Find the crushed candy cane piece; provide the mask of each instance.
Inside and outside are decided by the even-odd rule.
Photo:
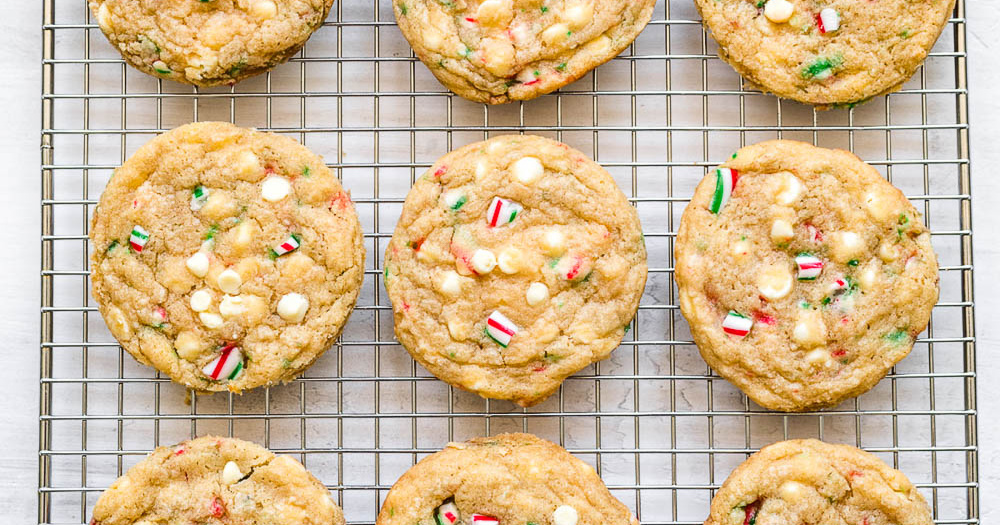
[[[139,225],[135,225],[130,234],[129,244],[135,252],[142,252],[143,248],[148,242],[150,237],[148,232]]]
[[[491,516],[480,514],[473,514],[472,517],[471,525],[499,525],[499,519]]]
[[[435,514],[437,525],[454,525],[460,520],[460,514],[458,508],[453,502],[449,501],[441,505],[437,510]]]
[[[495,311],[488,316],[486,325],[486,331],[487,335],[503,348],[507,348],[513,338],[520,329],[514,323],[498,311]]]
[[[190,203],[190,208],[194,211],[198,211],[204,206],[208,199],[210,191],[202,185],[197,185],[192,191],[192,195]]]
[[[236,379],[243,372],[243,356],[239,348],[234,344],[227,344],[222,349],[220,355],[203,368],[202,372],[207,376],[213,380],[219,380],[223,378],[230,380]]]
[[[295,250],[299,248],[301,244],[300,238],[297,235],[291,234],[288,239],[272,248],[272,255],[275,257],[279,257]]]
[[[454,211],[458,210],[467,203],[467,197],[463,194],[461,190],[450,190],[443,195],[443,200],[446,207]]]
[[[835,9],[827,7],[821,10],[821,12],[816,17],[819,30],[821,34],[837,31],[840,26],[840,15]]]
[[[709,210],[715,214],[719,213],[729,200],[738,180],[739,175],[738,171],[728,168],[717,168],[715,171],[716,184],[712,199],[709,205]]]
[[[822,272],[824,264],[820,259],[807,253],[803,253],[794,258],[798,269],[798,280],[803,281],[808,281],[815,280]]]
[[[749,333],[754,323],[750,318],[731,310],[726,316],[722,323],[723,330],[726,334],[740,338],[746,337]]]
[[[498,197],[494,197],[487,211],[486,220],[489,227],[497,227],[512,223],[523,209],[520,204],[510,200]]]

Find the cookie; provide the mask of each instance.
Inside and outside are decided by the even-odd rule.
[[[403,475],[390,490],[377,517],[376,525],[640,525],[626,506],[612,496],[594,469],[559,446],[529,434],[505,434],[492,437],[477,438],[463,443],[449,443],[445,449],[423,459]]]
[[[320,27],[333,4],[333,0],[187,0],[180,1],[89,0],[89,6],[100,28],[129,64],[153,76],[204,87],[228,84],[262,73],[287,60],[300,50],[312,33]]]
[[[205,436],[169,447],[159,447],[145,459],[130,469],[101,495],[94,507],[91,525],[151,525],[165,523],[195,523],[208,524],[231,523],[265,523],[275,525],[341,525],[345,523],[341,509],[335,504],[325,486],[307,471],[302,464],[289,456],[277,456],[256,444],[233,438]]]
[[[458,95],[473,101],[494,104],[530,99],[551,92],[576,80],[626,49],[650,20],[656,0],[457,0],[444,2],[436,0],[394,0],[394,10],[399,28],[418,56],[442,84]]]
[[[831,406],[869,390],[910,351],[918,334],[925,328],[938,295],[938,268],[929,233],[915,207],[874,169],[847,151],[825,149],[794,141],[770,141],[743,148],[700,183],[682,217],[675,248],[675,278],[679,287],[680,306],[703,357],[718,374],[732,382],[758,404],[773,410],[800,411]]]
[[[90,233],[92,294],[112,334],[137,361],[154,367],[177,382],[200,391],[239,391],[291,380],[315,361],[335,340],[353,308],[363,277],[364,252],[361,228],[350,197],[321,158],[290,138],[236,127],[227,123],[188,124],[152,139],[115,171],[93,214]]]
[[[385,287],[393,305],[396,337],[417,361],[442,380],[485,397],[511,400],[522,406],[534,405],[557,390],[564,378],[607,356],[617,347],[637,309],[647,274],[646,253],[637,214],[606,171],[581,153],[561,143],[540,137],[510,135],[472,144],[443,156],[416,182],[409,193],[385,256]]]
[[[825,108],[832,106],[857,104],[875,96],[897,90],[911,77],[924,60],[948,21],[954,6],[955,0],[881,0],[877,2],[861,2],[854,0],[695,0],[705,25],[719,44],[719,55],[749,81],[778,96]]]
[[[782,441],[766,447],[753,455],[730,475],[712,501],[710,515],[704,525],[772,525],[797,524],[878,525],[932,525],[933,521],[927,503],[910,481],[900,472],[891,468],[876,456],[851,446],[828,444],[814,439]]]

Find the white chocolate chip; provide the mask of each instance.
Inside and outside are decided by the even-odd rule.
[[[791,18],[795,8],[793,4],[786,0],[768,0],[764,8],[764,14],[767,19],[776,23],[782,23],[786,22]]]
[[[732,253],[736,260],[741,261],[745,259],[749,254],[751,246],[749,242],[745,240],[741,240],[736,242],[732,245]]]
[[[846,262],[858,255],[863,247],[862,239],[857,233],[849,231],[842,231],[833,233],[831,255],[836,262]]]
[[[217,283],[220,289],[226,293],[231,294],[237,294],[242,283],[241,275],[232,269],[226,269],[217,277]]]
[[[207,255],[203,252],[199,251],[187,259],[185,264],[188,270],[197,277],[202,278],[208,273],[210,263]]]
[[[611,48],[612,40],[606,34],[602,34],[590,41],[584,47],[584,51],[592,55],[602,56],[609,52]]]
[[[111,14],[109,9],[106,3],[102,3],[98,10],[97,19],[100,26],[105,29],[110,29],[112,25],[111,22]]]
[[[830,358],[830,352],[823,348],[818,348],[809,352],[805,357],[806,361],[811,365],[818,366],[827,362]]]
[[[568,505],[562,505],[557,507],[553,513],[553,525],[576,525],[579,518],[577,510],[573,507]]]
[[[890,262],[899,258],[899,246],[889,241],[886,241],[881,244],[878,250],[879,257],[885,262]]]
[[[792,290],[793,282],[793,278],[789,269],[785,266],[779,266],[775,265],[767,268],[760,273],[757,278],[757,285],[761,295],[770,300],[775,300],[783,298]]]
[[[272,0],[261,0],[254,3],[252,7],[252,12],[255,17],[262,19],[269,19],[274,17],[277,13],[277,6]]]
[[[223,322],[223,318],[219,315],[214,313],[208,312],[199,312],[199,318],[203,325],[204,325],[208,328],[213,329],[222,326]]]
[[[535,306],[548,299],[549,297],[549,292],[548,288],[545,284],[538,282],[530,284],[526,292],[526,302],[531,306]]]
[[[190,307],[196,312],[202,312],[208,310],[212,302],[212,295],[207,290],[200,290],[192,293],[190,300]]]
[[[875,269],[871,267],[867,267],[860,273],[858,281],[862,289],[867,290],[873,290],[877,277],[877,273]]]
[[[791,240],[794,236],[794,231],[791,223],[783,219],[778,219],[773,222],[770,234],[772,241],[779,244],[785,243]]]
[[[512,247],[508,247],[503,250],[498,257],[498,266],[503,273],[508,274],[515,274],[520,270],[523,257],[521,252],[519,249]]]
[[[536,180],[544,174],[544,167],[542,163],[538,158],[532,157],[524,157],[515,162],[513,166],[513,172],[518,181],[525,184],[530,184]]]
[[[236,165],[241,175],[247,178],[255,177],[262,169],[259,157],[252,150],[243,150],[239,155],[236,162]]]
[[[228,461],[225,465],[222,472],[222,481],[224,485],[230,485],[240,480],[243,476],[243,475],[238,465],[232,461]]]
[[[587,25],[593,20],[594,14],[594,9],[592,4],[588,2],[581,2],[567,7],[563,15],[565,19],[569,24],[571,29],[577,30]]]
[[[544,30],[540,35],[543,42],[550,45],[554,45],[560,43],[569,37],[571,32],[569,26],[564,23],[557,23]]]
[[[782,499],[791,502],[796,501],[805,495],[805,486],[798,482],[794,481],[785,481],[779,488],[779,493]]]
[[[552,257],[557,257],[565,253],[565,236],[560,230],[550,229],[544,235],[542,239],[542,246],[546,253],[547,254]]]
[[[281,298],[277,306],[277,313],[285,320],[289,322],[298,323],[303,320],[309,307],[309,303],[308,298],[301,294],[297,293],[288,293]]]
[[[820,312],[812,310],[800,311],[793,332],[793,340],[800,346],[806,348],[813,348],[826,342],[826,330]]]
[[[241,296],[233,296],[226,294],[220,303],[219,312],[224,318],[236,317],[245,313],[247,309]]]
[[[792,174],[787,172],[783,174],[780,188],[776,198],[777,203],[783,205],[790,205],[798,201],[803,191],[803,186],[799,178]]]
[[[471,263],[472,267],[477,274],[482,275],[488,274],[497,266],[497,260],[495,256],[491,251],[483,249],[477,249],[473,254],[471,258]]]
[[[486,37],[481,42],[481,49],[485,57],[484,67],[491,73],[498,76],[509,76],[513,73],[512,69],[515,61],[516,51],[512,42],[506,37],[499,38],[491,37]]]
[[[877,190],[872,190],[864,195],[864,201],[867,209],[874,218],[880,221],[885,221],[891,216],[893,211],[887,203],[884,195]]]
[[[461,278],[458,273],[452,270],[447,270],[442,276],[439,281],[438,286],[439,290],[444,294],[451,296],[457,296],[461,291]]]
[[[484,0],[479,6],[476,13],[476,17],[478,21],[486,25],[496,26],[497,25],[504,25],[510,22],[513,17],[512,4],[510,0]]]
[[[242,221],[236,228],[235,235],[233,242],[234,247],[240,250],[244,250],[248,248],[253,239],[254,233],[254,224],[252,219]]]
[[[269,202],[276,202],[282,200],[289,194],[291,186],[286,178],[278,176],[270,176],[261,184],[261,194],[263,199]]]
[[[199,336],[194,331],[185,331],[178,334],[174,342],[174,347],[180,357],[185,360],[192,361],[197,358],[202,347],[202,342]]]

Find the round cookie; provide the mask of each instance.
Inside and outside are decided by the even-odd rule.
[[[228,84],[262,73],[287,60],[300,50],[312,33],[320,27],[333,4],[333,0],[175,0],[154,2],[131,0],[89,0],[89,6],[100,28],[129,64],[153,76],[204,87]]]
[[[897,90],[910,78],[926,57],[948,20],[954,6],[955,0],[881,0],[877,2],[862,2],[854,0],[695,0],[705,25],[719,44],[719,55],[749,81],[778,96],[825,108],[838,105],[853,105],[875,96]]]
[[[529,434],[518,433],[473,439],[463,443],[449,443],[445,449],[421,460],[398,480],[387,495],[375,525],[640,525],[626,506],[612,496],[594,469],[559,446]]]
[[[335,340],[353,308],[362,282],[364,253],[361,228],[350,198],[321,158],[290,138],[241,128],[225,123],[188,124],[152,139],[115,171],[93,214],[90,233],[92,294],[112,334],[137,361],[153,366],[177,382],[200,391],[240,390],[291,380],[315,361]]]
[[[578,79],[594,68],[613,58],[629,46],[650,20],[656,0],[459,0],[444,2],[436,0],[394,0],[394,9],[399,27],[417,55],[441,83],[457,94],[472,101],[497,104],[518,100],[528,100],[553,91]]]
[[[914,206],[875,170],[847,151],[824,149],[796,141],[770,141],[740,149],[722,168],[713,171],[700,183],[682,217],[675,248],[676,276],[682,313],[689,322],[694,340],[708,364],[759,404],[772,410],[799,411],[831,406],[869,390],[910,351],[917,335],[925,328],[938,295],[938,267],[928,231]]]
[[[345,523],[341,509],[335,504],[326,488],[297,461],[289,456],[277,456],[256,444],[233,438],[205,436],[170,447],[159,447],[145,459],[130,469],[104,492],[95,505],[90,525],[150,525],[164,523],[196,523],[210,525],[222,523],[265,523],[273,525],[341,525]]]
[[[872,454],[850,446],[829,444],[814,439],[782,441],[765,447],[742,464],[730,475],[712,501],[710,515],[704,525],[774,525],[797,524],[863,525],[933,525],[933,520],[926,501],[906,477]]]
[[[509,135],[466,146],[442,157],[410,190],[385,257],[385,286],[393,305],[396,337],[417,361],[442,380],[485,397],[511,400],[522,406],[534,405],[556,391],[566,377],[607,356],[619,345],[639,303],[647,274],[646,253],[637,213],[606,171],[581,153],[561,143],[540,137]]]

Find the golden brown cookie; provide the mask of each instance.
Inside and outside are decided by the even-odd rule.
[[[199,86],[230,84],[265,71],[287,60],[301,49],[312,33],[320,27],[333,4],[332,0],[89,0],[89,5],[100,28],[129,64],[150,75]]]
[[[334,502],[326,488],[297,461],[289,456],[277,456],[256,444],[233,438],[205,436],[169,447],[159,447],[145,459],[130,469],[104,492],[95,505],[90,525],[148,525],[194,523],[209,525],[224,524],[320,525],[345,525],[342,511]]]
[[[954,0],[884,0],[874,1],[838,0],[695,0],[705,25],[719,44],[719,55],[749,81],[774,94],[823,108],[839,105],[853,105],[875,96],[897,90],[908,80],[922,63],[946,24],[954,6]]]
[[[463,443],[451,443],[443,450],[423,459],[408,471],[393,485],[382,506],[375,525],[639,525],[628,508],[612,496],[594,469],[557,445],[528,434],[505,434],[492,437],[477,438]]]
[[[710,515],[704,525],[776,525],[799,524],[845,525],[931,525],[933,521],[926,501],[902,473],[891,468],[875,456],[851,446],[829,444],[813,439],[780,442],[766,447],[753,455],[730,475],[712,501]]]
[[[396,336],[414,358],[443,381],[486,397],[511,400],[523,406],[534,405],[554,392],[566,377],[607,356],[618,346],[638,306],[647,274],[646,253],[637,213],[606,171],[581,153],[561,143],[540,137],[511,135],[469,145],[444,156],[412,187],[385,256],[385,286],[393,304]]]
[[[794,141],[770,141],[743,148],[699,184],[682,218],[675,248],[676,271],[681,310],[688,321],[696,344],[709,365],[759,404],[773,410],[799,411],[831,406],[869,390],[910,351],[918,334],[925,328],[938,295],[938,267],[928,231],[915,207],[874,169],[847,151],[825,149]]]
[[[90,233],[92,294],[113,335],[136,360],[155,367],[175,381],[200,391],[234,391],[291,380],[316,360],[335,341],[354,306],[363,277],[364,252],[361,229],[351,199],[321,158],[290,138],[215,122],[186,125],[152,139],[115,171],[94,212]]]
[[[492,104],[531,99],[553,91],[583,76],[592,69],[613,58],[629,46],[650,20],[656,0],[457,0],[444,2],[437,0],[394,0],[394,9],[399,27],[417,55],[441,83],[457,94],[470,100]]]

